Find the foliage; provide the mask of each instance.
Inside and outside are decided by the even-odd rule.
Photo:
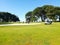
[[[19,21],[19,18],[14,14],[13,14],[6,12],[0,12],[0,19],[2,19],[2,22],[14,22]]]
[[[32,12],[32,18],[33,16],[32,20],[34,20],[35,15],[37,17],[35,18],[36,20],[40,17],[41,17],[43,21],[43,17],[44,19],[48,17],[52,19],[55,19],[55,16],[58,15],[60,16],[60,7],[58,7],[51,5],[43,5],[45,6],[35,8]]]
[[[29,23],[31,21],[32,17],[32,11],[28,11],[30,12],[27,12],[25,16],[27,22],[29,19]]]

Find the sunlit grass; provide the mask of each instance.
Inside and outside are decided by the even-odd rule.
[[[60,45],[60,23],[58,22],[59,23],[54,23],[51,25],[44,25],[44,23],[38,25],[34,25],[30,26],[32,25],[28,26],[3,26],[1,27],[0,25],[0,45]]]

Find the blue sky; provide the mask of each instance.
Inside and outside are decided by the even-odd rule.
[[[37,7],[45,5],[49,5],[60,6],[60,0],[0,0],[0,11],[11,12],[9,13],[15,14],[19,17],[21,21],[25,21],[25,15],[28,11],[32,11],[33,10]]]

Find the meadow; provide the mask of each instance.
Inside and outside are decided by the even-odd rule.
[[[23,25],[19,26],[0,26],[0,45],[60,45],[60,22],[54,22],[56,23],[52,22],[54,23],[50,25],[44,25],[44,23],[36,25],[27,25],[23,26],[25,25],[21,26]]]

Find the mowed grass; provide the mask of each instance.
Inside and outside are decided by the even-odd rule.
[[[54,23],[51,25],[44,25],[44,23],[37,25],[23,26],[0,26],[0,45],[60,45],[60,23],[58,22],[59,23]]]

